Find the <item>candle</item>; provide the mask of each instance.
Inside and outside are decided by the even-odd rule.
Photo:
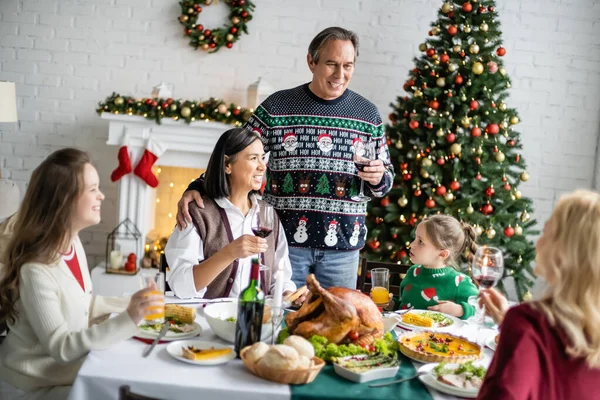
[[[111,268],[116,269],[122,268],[123,258],[122,254],[120,250],[112,250],[110,254],[110,264]]]
[[[283,283],[284,276],[283,278],[283,269],[280,264],[275,273],[275,283],[273,295],[273,299],[272,308],[281,310],[282,305]]]

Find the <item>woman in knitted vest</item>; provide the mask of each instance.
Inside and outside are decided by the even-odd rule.
[[[225,132],[219,139],[209,161],[203,183],[205,205],[202,209],[193,202],[190,206],[190,214],[194,222],[181,231],[176,227],[171,235],[165,248],[165,254],[170,271],[167,281],[177,297],[183,298],[202,297],[206,298],[235,297],[248,285],[251,266],[251,259],[259,254],[264,253],[264,263],[274,271],[278,268],[283,268],[284,294],[295,292],[296,286],[291,280],[291,266],[289,261],[287,241],[279,220],[276,215],[273,232],[267,239],[256,236],[251,231],[251,219],[265,203],[258,194],[264,178],[266,167],[264,150],[259,135],[244,128],[235,128]]]
[[[477,248],[475,241],[477,235],[474,229],[468,224],[460,222],[451,216],[441,215],[435,215],[429,217],[419,224],[416,230],[415,240],[410,245],[410,255],[411,261],[416,264],[410,268],[401,284],[401,308],[427,309],[442,312],[465,320],[474,314],[474,306],[468,303],[468,298],[478,294],[478,289],[473,283],[470,277],[455,270],[456,261],[467,248],[473,255]]]
[[[133,336],[137,331],[137,324],[146,316],[153,312],[149,307],[162,305],[163,295],[148,295],[155,287],[139,291],[130,298],[110,298],[92,295],[92,285],[84,251],[78,236],[79,231],[100,222],[100,208],[104,196],[99,188],[99,177],[87,154],[79,150],[68,148],[53,153],[34,170],[3,258],[6,264],[0,287],[0,321],[8,321],[9,332],[0,349],[0,398],[4,400],[17,399],[66,399],[80,367],[89,351],[103,349]],[[113,312],[120,314],[97,324],[93,323]]]

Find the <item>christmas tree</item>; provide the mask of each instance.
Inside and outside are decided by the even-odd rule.
[[[408,245],[413,240],[416,223],[428,215],[439,213],[451,215],[474,226],[480,234],[479,243],[501,248],[504,254],[505,277],[513,278],[519,299],[530,296],[528,289],[533,285],[533,272],[531,264],[535,257],[534,245],[527,237],[534,233],[535,221],[531,220],[532,202],[518,191],[518,184],[529,179],[521,153],[520,134],[514,129],[519,120],[516,110],[507,105],[507,89],[512,85],[501,60],[507,51],[502,46],[500,26],[494,0],[448,1],[439,8],[438,20],[433,23],[427,40],[418,47],[424,54],[414,59],[415,65],[403,87],[408,96],[398,98],[390,117],[391,124],[386,127],[392,163],[398,168],[393,188],[386,197],[370,201],[367,223],[369,234],[366,250],[368,258],[409,264]],[[498,286],[504,290],[503,281]]]

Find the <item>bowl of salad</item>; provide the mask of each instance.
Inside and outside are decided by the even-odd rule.
[[[228,302],[214,303],[207,305],[204,309],[204,315],[212,331],[220,338],[229,342],[234,343],[237,317],[237,299],[228,299]],[[261,332],[261,342],[270,338],[272,331],[272,326],[270,318],[270,307],[267,303],[265,307]]]

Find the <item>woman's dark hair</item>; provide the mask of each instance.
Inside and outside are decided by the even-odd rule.
[[[227,164],[235,163],[238,154],[255,141],[260,140],[260,136],[256,133],[244,128],[235,128],[224,132],[218,140],[212,153],[205,173],[204,186],[204,190],[207,195],[213,199],[225,197],[229,196],[231,192],[230,184],[225,169]]]
[[[59,255],[59,251],[70,238],[73,210],[82,191],[84,166],[91,162],[87,153],[73,148],[66,148],[54,152],[33,171],[28,187],[16,218],[14,230],[6,250],[4,275],[0,283],[0,321],[15,322],[18,315],[15,305],[19,297],[20,269],[25,263],[34,262],[49,264],[55,262]]]

